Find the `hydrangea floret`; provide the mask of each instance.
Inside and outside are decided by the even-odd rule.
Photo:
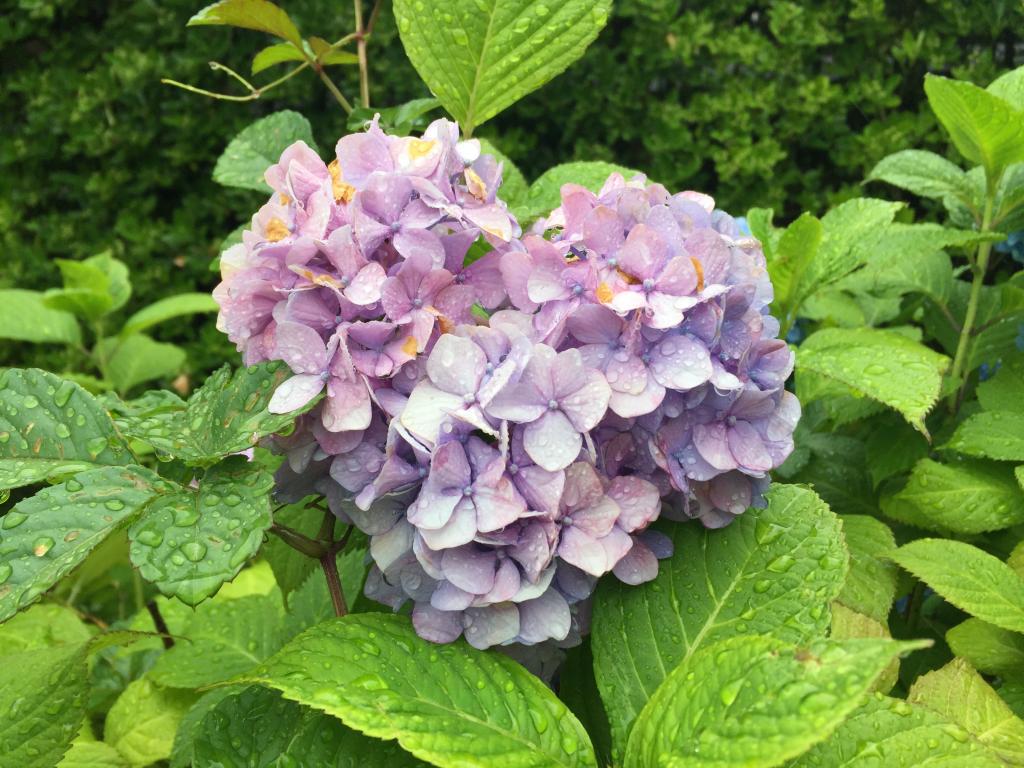
[[[794,359],[769,311],[772,289],[761,248],[704,194],[671,194],[661,185],[613,173],[598,193],[573,183],[562,186],[560,205],[525,233],[498,195],[503,166],[446,120],[437,120],[419,137],[390,136],[373,121],[365,132],[342,137],[329,164],[302,142],[291,145],[265,174],[273,193],[236,246],[223,255],[219,326],[236,344],[246,363],[282,359],[295,373],[275,392],[270,410],[285,414],[320,399],[274,447],[284,455],[275,493],[285,502],[323,493],[335,515],[366,533],[373,562],[365,593],[398,611],[409,604],[417,633],[439,643],[463,636],[475,646],[577,642],[589,625],[589,601],[598,578],[609,573],[630,585],[650,581],[672,549],[670,538],[650,526],[658,517],[721,528],[746,509],[763,505],[769,472],[788,456],[801,407],[784,386]]]

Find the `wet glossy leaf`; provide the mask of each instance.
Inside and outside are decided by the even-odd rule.
[[[131,467],[99,468],[80,473],[63,483],[45,488],[35,495],[18,503],[0,521],[0,622],[29,605],[85,559],[90,552],[114,531],[124,527],[156,501],[174,492],[175,486],[144,467]]]
[[[1024,413],[1008,411],[988,411],[981,413],[973,414],[958,426],[956,431],[945,447],[962,454],[1006,461],[1024,461]],[[1024,498],[1020,504],[1024,509]]]
[[[222,0],[202,9],[189,20],[188,26],[209,25],[225,25],[265,32],[284,39],[297,46],[301,46],[301,37],[296,27],[283,9],[268,0]]]
[[[75,345],[81,342],[81,333],[78,322],[72,313],[62,310],[50,308],[43,302],[43,294],[35,291],[16,289],[0,289],[0,338],[39,343],[62,343]]]
[[[850,554],[850,569],[837,600],[846,606],[867,616],[877,622],[885,623],[895,597],[897,577],[896,567],[883,556],[897,546],[892,531],[881,521],[868,516],[850,515],[842,518],[843,535]]]
[[[998,627],[976,618],[970,618],[946,632],[946,640],[954,654],[965,659],[977,669],[987,674],[1000,676],[1006,678],[1024,678],[1024,635]]]
[[[883,181],[909,191],[923,197],[941,199],[951,195],[966,202],[971,202],[970,188],[965,173],[961,168],[935,153],[919,150],[904,150],[883,158],[868,174],[867,180]]]
[[[727,767],[768,768],[797,756],[816,743],[825,740],[860,703],[880,674],[898,654],[923,646],[918,642],[904,643],[888,640],[817,641],[801,648],[767,636],[746,635],[705,646],[673,670],[642,711],[629,737],[624,768],[645,768],[656,765],[671,768]]]
[[[631,587],[612,580],[601,581],[595,598],[592,643],[597,680],[608,715],[616,748],[620,757],[632,722],[669,673],[707,645],[726,638],[760,633],[795,642],[823,635],[829,624],[829,605],[839,593],[847,568],[847,554],[841,537],[839,520],[812,491],[798,486],[773,485],[766,510],[750,509],[726,529],[711,531],[698,526],[673,524],[662,529],[673,538],[675,551],[671,560],[660,562],[659,575],[653,582]]]
[[[376,738],[397,739],[404,749],[433,764],[510,768],[596,765],[589,739],[580,723],[543,683],[512,660],[498,653],[476,651],[464,643],[436,645],[417,637],[406,617],[381,614],[356,614],[325,622],[302,633],[247,679],[280,690],[285,697],[339,718],[348,726]]]
[[[176,729],[184,715],[197,698],[194,692],[160,688],[145,678],[132,681],[116,700],[107,715],[104,727],[104,741],[112,746],[134,766],[147,766],[170,756]]]
[[[95,399],[78,385],[38,369],[9,369],[0,373],[0,488],[12,488],[39,482],[51,476],[85,470],[97,466],[122,466],[132,461],[127,449],[117,434],[108,414]]]
[[[84,623],[73,609],[55,604],[38,604],[14,616],[0,625],[0,656],[70,643],[81,643],[89,640],[93,633],[89,626]]]
[[[524,226],[541,215],[546,215],[560,205],[562,185],[569,183],[581,185],[595,192],[599,191],[612,173],[619,173],[629,180],[640,172],[622,166],[602,161],[578,161],[558,165],[547,170],[530,185],[527,198],[519,204],[515,211]]]
[[[307,119],[295,111],[283,110],[261,118],[240,132],[230,143],[218,160],[213,172],[213,179],[222,185],[256,190],[267,194],[271,191],[263,178],[264,173],[270,165],[277,163],[283,150],[296,141],[302,140],[315,150],[316,146],[312,136],[311,127]]]

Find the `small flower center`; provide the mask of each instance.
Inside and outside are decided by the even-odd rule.
[[[463,395],[463,402],[467,405],[473,404],[476,400],[476,395],[473,393],[467,393]]]
[[[726,424],[730,427],[736,426],[735,425],[737,421],[736,417],[732,415],[729,415],[726,420]]]
[[[411,303],[413,307],[417,309],[422,308],[423,304],[423,300],[418,297],[413,299]]]
[[[465,497],[469,497],[473,494],[472,486],[468,485],[462,489],[462,495]]]
[[[514,475],[518,473],[519,469],[518,464],[512,463],[507,466],[507,470],[510,475]]]
[[[343,319],[341,315],[340,314],[335,316],[334,321],[337,325],[338,324],[342,323]]]
[[[612,269],[617,268],[618,264],[618,259],[614,257],[607,259],[607,263],[609,267],[614,268]]]
[[[655,281],[651,278],[647,278],[643,280],[642,286],[644,290],[648,292],[652,291],[655,285]]]
[[[323,371],[320,375],[320,377],[321,381],[326,382],[329,380],[330,376],[330,372],[328,371]]]
[[[401,228],[400,222],[396,221],[391,223],[390,227],[393,233],[399,232]]]
[[[556,410],[559,406],[558,401],[553,398],[549,400],[547,405],[549,410]]]
[[[574,296],[578,296],[582,294],[584,290],[583,286],[579,284],[575,284],[572,289],[572,293]]]
[[[341,282],[342,287],[348,287],[351,282],[351,278],[343,275],[340,279],[340,284]]]

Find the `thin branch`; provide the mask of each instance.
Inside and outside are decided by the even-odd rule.
[[[327,549],[322,541],[312,539],[299,532],[278,523],[273,523],[269,530],[292,548],[311,558],[318,559],[324,555]]]
[[[334,535],[335,525],[338,519],[330,512],[326,512],[321,529],[321,538],[330,542],[326,552],[320,558],[320,564],[325,576],[335,615],[339,617],[346,615],[348,610],[337,568]],[[342,540],[347,539],[347,535]]]
[[[216,70],[220,69],[228,72],[251,90],[248,94],[242,95],[220,93],[211,91],[167,78],[161,79],[161,83],[181,88],[187,91],[221,100],[240,102],[252,101],[261,98],[265,93],[290,79],[311,66],[312,61],[308,59],[277,79],[259,87],[254,86],[232,70],[215,62],[210,62],[210,67]]]
[[[347,114],[351,114],[354,108],[327,74],[322,65],[315,63],[314,68],[321,80]]]
[[[368,22],[363,34],[363,38],[367,40],[370,38],[381,10],[382,4],[382,0],[375,0]]]
[[[242,84],[245,88],[251,92],[255,92],[259,90],[247,80],[231,68],[216,61],[212,61],[208,63],[213,71],[224,71]]]
[[[360,75],[360,95],[362,106],[368,108],[370,104],[369,97],[369,90],[368,67],[366,48],[365,30],[363,26],[362,9],[362,0],[354,0],[354,11],[357,40],[357,52]]]
[[[146,607],[153,620],[156,630],[160,635],[165,649],[169,649],[174,646],[174,642],[167,625],[159,610],[159,608],[155,601],[151,601],[147,603]]]

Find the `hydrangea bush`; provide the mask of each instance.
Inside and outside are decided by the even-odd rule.
[[[633,170],[599,162],[559,165],[530,184],[496,147],[472,135],[476,127],[565,68],[605,24],[608,3],[394,3],[405,48],[438,100],[373,110],[365,61],[376,10],[336,43],[302,35],[285,11],[265,0],[224,0],[198,12],[191,23],[240,25],[279,38],[254,59],[256,72],[292,61],[289,72],[259,88],[218,62],[248,92],[229,95],[174,83],[209,96],[246,101],[309,69],[361,127],[323,153],[298,113],[280,112],[249,127],[226,149],[213,174],[223,184],[261,189],[267,202],[221,252],[218,326],[239,349],[243,367],[221,369],[186,400],[165,389],[128,397],[143,361],[106,355],[140,329],[209,303],[153,305],[115,338],[97,332],[99,369],[121,375],[118,395],[35,368],[0,372],[0,701],[9,717],[0,734],[0,766],[150,765],[561,766],[665,766],[1016,765],[1024,753],[1019,636],[1024,629],[1021,567],[1024,301],[1010,234],[1024,225],[1024,69],[982,87],[930,75],[924,89],[971,171],[915,149],[884,159],[870,178],[943,202],[949,223],[911,223],[903,204],[861,197],[777,229],[767,209],[734,220],[702,192],[673,192]],[[44,320],[71,328],[63,304],[110,309],[126,284],[114,260],[67,271]],[[360,107],[353,109],[327,67],[360,64]],[[453,118],[420,124],[439,101]]]

